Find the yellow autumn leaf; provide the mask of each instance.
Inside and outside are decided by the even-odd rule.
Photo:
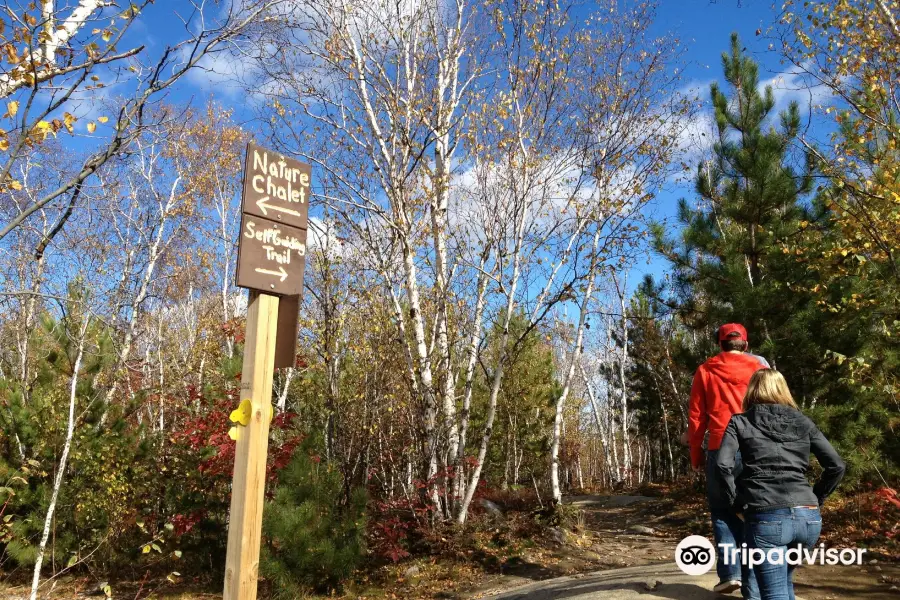
[[[49,135],[53,133],[55,137],[55,131],[53,128],[52,124],[46,121],[40,121],[35,124],[35,131],[40,134],[45,138]]]
[[[8,140],[4,138],[5,139],[0,139],[0,150],[4,151],[8,150],[9,146],[9,142]]]
[[[232,426],[234,427],[231,427],[228,433],[230,439],[234,440],[232,441],[237,441],[239,436],[239,430],[237,426]]]
[[[22,184],[16,180],[11,180],[9,184],[9,187],[14,190],[22,190],[23,188]]]
[[[19,103],[18,101],[10,101],[7,106],[7,111],[9,116],[13,117],[17,114]]]
[[[89,122],[87,125],[87,129],[89,133],[93,133],[96,129],[96,124],[93,122]]]
[[[108,117],[104,116],[100,116],[97,120],[101,123],[105,123],[108,121]]]

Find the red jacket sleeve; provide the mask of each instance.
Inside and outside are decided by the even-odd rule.
[[[699,468],[704,464],[704,456],[702,445],[709,419],[706,407],[706,403],[704,379],[701,368],[695,374],[691,390],[689,404],[689,442],[692,467]]]

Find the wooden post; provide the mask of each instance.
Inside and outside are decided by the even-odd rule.
[[[240,400],[250,399],[252,404],[251,419],[247,426],[238,426],[229,523],[223,600],[256,600],[257,592],[269,425],[272,406],[272,394],[279,297],[251,291],[247,316]]]

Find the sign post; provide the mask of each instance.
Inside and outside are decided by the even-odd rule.
[[[236,430],[236,449],[229,522],[223,600],[256,600],[264,498],[269,425],[273,410],[272,393],[275,366],[292,366],[296,348],[299,297],[302,292],[306,250],[308,207],[311,168],[307,165],[248,143],[245,165],[241,227],[238,249],[237,285],[250,289],[248,306],[240,396],[242,406],[249,403],[249,412]]]
[[[268,440],[274,367],[275,344],[279,297],[250,291],[241,384],[241,398],[251,399],[251,419],[246,426],[238,428],[228,531],[224,593],[224,600],[255,600],[257,588]]]

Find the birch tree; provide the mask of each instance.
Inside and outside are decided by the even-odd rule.
[[[0,229],[0,241],[43,208],[57,206],[64,223],[72,213],[65,206],[76,206],[82,187],[90,183],[110,160],[128,151],[146,128],[152,125],[153,107],[178,80],[229,45],[245,42],[253,29],[282,0],[259,0],[231,5],[223,11],[219,5],[202,1],[192,3],[187,20],[171,15],[183,28],[183,35],[158,51],[148,49],[132,29],[143,20],[143,12],[157,10],[150,0],[111,10],[108,3],[95,0],[82,0],[75,5],[48,0],[25,7],[10,2],[3,5],[6,21],[2,37],[6,65],[0,73],[0,96],[8,101],[0,144],[0,193],[23,189],[16,175],[18,166],[41,145],[57,135],[86,135],[89,151],[65,155],[59,166],[68,174],[58,185],[25,203],[4,207]],[[106,90],[114,86],[124,92],[121,98],[104,100]],[[100,116],[92,116],[83,107],[93,103],[102,106]]]
[[[497,362],[486,366],[489,392],[481,435],[471,433],[473,391],[488,325],[505,334],[516,312],[526,313],[529,332],[592,278],[585,273],[594,253],[598,270],[622,239],[636,234],[628,219],[633,207],[609,193],[591,207],[588,182],[603,177],[606,190],[629,185],[606,174],[633,170],[634,195],[642,199],[650,192],[640,189],[660,161],[656,148],[667,148],[674,106],[657,106],[650,102],[676,80],[662,75],[677,51],[661,45],[638,56],[637,49],[652,15],[651,4],[619,14],[614,3],[604,4],[588,25],[572,19],[566,6],[547,7],[539,3],[377,3],[307,1],[280,16],[254,54],[254,69],[247,79],[266,100],[265,114],[284,150],[314,164],[324,187],[313,199],[337,216],[343,233],[359,242],[371,270],[380,275],[408,363],[409,391],[420,408],[420,477],[435,513],[464,521],[488,452],[498,397],[509,357],[521,337],[502,337]],[[453,184],[458,169],[471,177],[465,186]],[[463,328],[453,326],[456,314],[466,314]],[[638,122],[643,126],[630,139],[625,133]],[[652,92],[637,93],[643,83]],[[595,233],[598,251],[590,251]]]
[[[79,377],[85,352],[87,333],[91,320],[91,314],[85,309],[87,297],[81,298],[76,297],[63,324],[63,335],[69,337],[70,345],[74,351],[69,389],[68,414],[66,432],[63,446],[53,482],[52,490],[41,536],[37,549],[30,594],[30,600],[37,600],[42,566],[60,491],[63,484],[76,426],[76,408]]]
[[[586,52],[582,80],[584,87],[577,97],[583,104],[586,153],[593,190],[580,207],[586,221],[584,228],[583,273],[573,291],[573,300],[578,308],[574,331],[564,367],[560,394],[557,400],[550,456],[551,491],[555,502],[561,502],[562,495],[559,478],[559,452],[565,408],[583,348],[584,329],[593,310],[593,297],[599,278],[605,274],[619,290],[615,271],[622,268],[639,249],[646,224],[642,222],[643,209],[670,173],[682,120],[688,109],[686,101],[677,93],[678,79],[667,70],[678,59],[680,51],[674,39],[650,39],[648,32],[653,16],[653,5],[642,4],[620,12],[615,4],[597,18],[612,17],[607,28],[589,29],[580,34],[579,41]],[[620,361],[623,419],[627,417],[625,393],[624,361]],[[623,451],[627,470],[630,460],[630,447],[625,434]],[[660,97],[670,99],[660,104]],[[622,346],[627,349],[627,337]]]
[[[489,396],[485,410],[485,421],[471,471],[467,476],[455,518],[463,524],[481,477],[491,439],[499,394],[512,352],[557,303],[567,298],[572,284],[569,267],[585,224],[579,208],[584,181],[583,152],[572,102],[577,65],[566,8],[562,6],[541,13],[535,5],[516,6],[498,1],[493,14],[496,23],[513,22],[508,32],[498,25],[501,37],[498,52],[502,59],[503,86],[494,92],[495,104],[477,120],[479,134],[474,134],[471,149],[475,154],[476,184],[482,187],[473,197],[486,203],[480,212],[485,218],[478,226],[483,230],[474,237],[485,246],[479,257],[490,257],[493,319],[500,333],[499,352],[488,373]],[[528,311],[525,329],[513,336],[509,327],[516,311]],[[460,431],[468,431],[470,414],[466,398]],[[461,471],[466,446],[460,444],[457,469]],[[537,257],[551,247],[548,265]],[[539,291],[535,297],[529,290],[533,282]],[[476,299],[476,314],[480,312],[482,300]],[[485,273],[482,259],[477,271]],[[478,346],[470,341],[470,353]],[[483,279],[478,286],[481,299]]]
[[[451,346],[448,317],[450,267],[447,250],[447,218],[450,184],[468,90],[479,69],[479,55],[469,28],[474,9],[461,0],[454,3],[339,2],[335,3],[306,2],[286,17],[287,25],[272,32],[285,51],[274,58],[261,51],[258,62],[260,77],[280,123],[297,134],[295,120],[305,117],[331,149],[323,154],[309,153],[310,136],[290,148],[322,169],[336,195],[322,199],[355,224],[368,218],[376,228],[356,228],[373,255],[382,257],[385,266],[398,267],[404,307],[398,314],[409,346],[416,392],[420,397],[425,446],[422,478],[432,482],[446,456],[438,447],[439,430],[449,431],[450,446],[456,447],[454,375],[450,374]],[[427,315],[422,289],[429,291],[428,301],[435,313]],[[385,288],[393,287],[394,273],[385,273]],[[435,259],[427,272],[421,263],[428,257]],[[429,495],[436,501],[433,484]]]

